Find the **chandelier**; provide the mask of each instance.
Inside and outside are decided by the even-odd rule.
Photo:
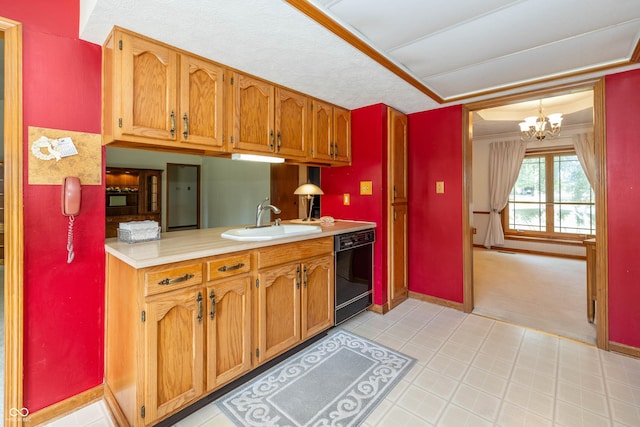
[[[525,117],[524,122],[519,123],[522,141],[532,140],[534,138],[541,141],[547,137],[551,138],[559,136],[562,119],[562,113],[551,114],[546,117],[543,115],[542,104],[542,100],[540,100],[538,116]],[[549,125],[549,129],[547,129],[547,125]]]

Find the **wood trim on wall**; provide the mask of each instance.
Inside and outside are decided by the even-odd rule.
[[[603,77],[594,86],[594,139],[596,174],[595,190],[596,194],[596,302],[596,329],[597,333],[596,340],[597,347],[604,350],[609,350],[608,283],[608,225],[606,147],[606,122],[605,83]]]
[[[473,234],[471,225],[470,210],[472,192],[470,186],[462,185],[462,201],[463,205],[462,218],[462,232],[463,290],[463,311],[466,313],[471,313],[474,307],[473,288],[472,284],[473,278]],[[472,181],[472,115],[468,108],[463,107],[462,112],[462,159],[463,183]]]
[[[22,24],[0,17],[0,32],[4,32],[5,56],[5,69],[4,98],[5,102],[4,123],[4,153],[5,165],[4,169],[5,237],[5,285],[4,289],[5,319],[4,325],[5,341],[4,366],[5,373],[4,390],[4,420],[8,420],[12,426],[23,426],[23,417],[11,417],[7,412],[12,408],[23,409],[23,254],[24,250],[23,221],[23,141],[22,94]]]
[[[101,400],[103,396],[103,385],[98,386],[81,393],[75,395],[69,398],[51,405],[36,412],[29,414],[25,424],[29,424],[31,426],[36,426],[51,422],[58,418],[65,416],[79,409],[80,408]]]
[[[451,308],[462,311],[464,311],[464,306],[463,304],[448,300],[423,294],[418,293],[413,291],[409,291],[409,298],[413,298],[418,300],[435,304]]]
[[[630,346],[614,342],[609,342],[609,350],[614,352],[640,359],[640,348]]]

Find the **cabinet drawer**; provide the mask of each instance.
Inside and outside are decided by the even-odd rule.
[[[203,283],[202,267],[202,263],[197,263],[174,264],[155,267],[146,270],[144,274],[145,288],[145,295],[151,295],[183,288]]]
[[[257,250],[257,260],[259,269],[290,262],[298,261],[302,259],[333,252],[333,237],[324,237],[322,238],[310,240],[287,244],[276,245],[263,248]]]
[[[215,280],[237,275],[250,272],[251,268],[251,258],[250,253],[242,253],[235,255],[227,255],[206,261],[207,281]]]

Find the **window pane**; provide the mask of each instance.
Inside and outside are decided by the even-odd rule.
[[[538,157],[527,157],[523,161],[518,178],[510,195],[509,204],[509,228],[516,230],[540,231],[544,231],[546,222],[545,218],[546,212],[545,200],[546,196],[545,187],[545,167],[544,158]]]
[[[557,204],[555,208],[554,231],[562,233],[589,234],[595,234],[595,205],[583,204],[575,204],[567,205]]]
[[[554,157],[554,198],[555,202],[572,202],[593,203],[593,192],[576,155],[559,155]]]
[[[521,167],[519,175],[511,195],[510,201],[517,202],[544,202],[545,198],[545,169],[544,158],[534,157],[529,158],[525,158]]]
[[[546,221],[546,210],[544,204],[516,203],[509,203],[509,210],[510,228],[517,230],[540,231],[545,231]]]

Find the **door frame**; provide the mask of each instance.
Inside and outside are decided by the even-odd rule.
[[[169,206],[171,198],[170,197],[170,178],[169,167],[192,167],[196,168],[196,185],[197,205],[196,209],[197,215],[196,223],[197,229],[201,229],[201,193],[200,195],[201,187],[201,165],[196,164],[170,163],[166,163],[166,230],[171,231],[169,226],[170,222],[170,211]]]
[[[11,408],[23,409],[23,262],[24,241],[23,212],[23,147],[22,84],[22,24],[0,17],[0,32],[4,33],[5,49],[5,110],[4,114],[5,134],[4,156],[5,160],[4,176],[5,216],[5,286],[4,290],[5,312],[5,344],[4,365],[5,371],[4,394],[4,420],[11,417],[5,412]],[[23,417],[15,417],[15,426],[23,426]]]
[[[596,234],[597,238],[596,253],[596,344],[599,349],[609,350],[608,288],[608,261],[607,195],[606,166],[605,95],[604,77],[511,95],[470,103],[463,106],[463,189],[462,193],[463,201],[463,310],[469,314],[474,308],[473,295],[473,251],[472,232],[470,222],[470,209],[472,189],[472,115],[474,111],[535,99],[565,94],[587,89],[593,90],[593,119],[596,173],[596,182],[594,190],[596,195]]]

